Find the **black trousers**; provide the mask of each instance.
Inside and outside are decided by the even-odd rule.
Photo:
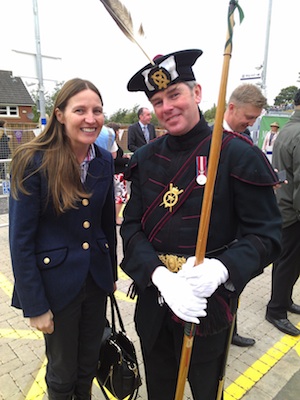
[[[173,321],[170,313],[168,313],[157,340],[149,353],[146,352],[141,339],[141,344],[144,362],[147,388],[148,400],[174,400],[175,396],[182,345],[183,335],[183,326],[177,322]],[[194,400],[216,400],[218,384],[228,330],[223,332],[206,338],[195,336],[188,378]]]
[[[293,288],[299,276],[300,268],[300,222],[297,222],[292,225],[282,230],[282,251],[279,258],[274,262],[272,272],[272,285],[271,298],[267,306],[267,314],[272,317],[278,319],[282,319],[287,318],[287,310],[293,302],[292,299]]]
[[[78,400],[91,400],[91,389],[93,378],[95,377],[102,335],[104,330],[105,322],[106,304],[107,294],[96,285],[90,275],[89,275],[84,286],[74,301],[63,310],[54,315],[54,333],[44,335],[46,346],[46,354],[48,361],[46,376],[46,381],[50,400],[69,400],[74,398]]]

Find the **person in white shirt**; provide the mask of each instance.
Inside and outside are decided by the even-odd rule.
[[[272,163],[272,159],[273,147],[275,141],[278,135],[279,131],[279,124],[276,122],[274,122],[270,124],[270,127],[271,129],[266,135],[262,146],[262,150],[266,155],[270,162],[271,163]]]

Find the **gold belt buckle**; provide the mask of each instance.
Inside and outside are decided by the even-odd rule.
[[[181,269],[183,264],[186,262],[186,258],[185,257],[169,254],[163,255],[165,254],[160,254],[162,255],[159,255],[160,260],[162,261],[169,271],[176,273],[177,272]]]

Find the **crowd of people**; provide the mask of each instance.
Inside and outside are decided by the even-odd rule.
[[[103,100],[99,90],[89,81],[77,78],[66,82],[58,94],[53,111],[42,134],[15,150],[11,165],[11,191],[9,211],[9,236],[14,282],[12,306],[21,309],[31,326],[44,333],[47,360],[46,380],[49,400],[90,400],[93,379],[96,373],[100,344],[106,321],[106,299],[117,288],[116,226],[120,226],[123,254],[120,266],[133,281],[133,291],[137,298],[134,320],[141,345],[148,400],[174,400],[183,338],[186,324],[195,324],[196,328],[190,367],[187,377],[194,400],[216,400],[220,372],[230,337],[229,332],[246,284],[273,262],[271,298],[267,306],[266,319],[282,332],[297,336],[300,332],[288,319],[288,312],[300,314],[300,306],[292,301],[293,288],[299,276],[299,247],[297,240],[299,225],[299,187],[300,89],[295,96],[295,112],[290,121],[269,142],[273,147],[273,167],[262,150],[252,143],[246,130],[257,119],[266,103],[266,99],[256,85],[240,85],[231,94],[224,114],[222,144],[214,190],[205,258],[200,264],[196,257],[198,232],[204,193],[210,166],[209,162],[212,131],[200,109],[202,89],[193,72],[193,66],[202,54],[201,49],[179,51],[159,57],[136,72],[128,83],[128,90],[144,92],[166,134],[157,137],[149,108],[141,107],[138,111],[138,121],[128,128],[128,146],[131,156],[120,146],[121,125],[114,123],[104,125]],[[239,346],[253,346],[256,340],[238,335],[236,321],[232,343]],[[276,171],[287,172],[287,182],[281,185]]]

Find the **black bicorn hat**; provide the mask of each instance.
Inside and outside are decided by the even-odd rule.
[[[162,55],[156,56],[153,60],[153,64],[150,63],[138,71],[129,81],[127,87],[128,91],[144,91],[148,98],[151,98],[157,92],[165,89],[172,84],[179,82],[194,81],[195,77],[192,68],[197,59],[202,55],[202,51],[198,49],[190,49],[174,52],[164,56]]]

